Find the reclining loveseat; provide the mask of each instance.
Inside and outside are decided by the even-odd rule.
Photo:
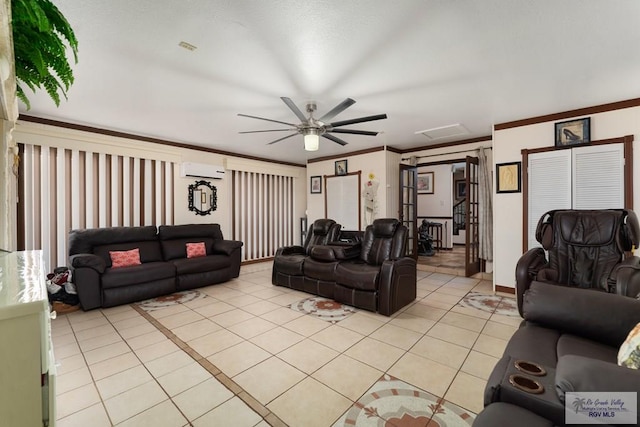
[[[389,316],[416,299],[416,260],[405,256],[408,229],[396,219],[376,219],[365,231],[360,242],[347,242],[331,241],[326,244],[311,247],[308,255],[303,257],[296,270],[282,268],[287,264],[280,258],[291,250],[284,248],[275,256],[272,276],[274,285],[287,286],[332,299],[336,301]]]

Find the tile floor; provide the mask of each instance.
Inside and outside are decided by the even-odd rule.
[[[452,249],[439,249],[431,256],[418,256],[418,265],[427,266],[425,269],[428,271],[465,276],[465,246],[455,244]]]
[[[482,409],[482,397],[486,379],[521,319],[457,305],[461,298],[470,291],[492,294],[491,282],[418,270],[418,300],[390,318],[361,310],[334,324],[291,309],[286,305],[308,298],[309,294],[271,285],[271,262],[242,266],[240,277],[230,282],[199,289],[206,297],[146,313],[138,306],[129,305],[100,310],[72,312],[52,320],[52,335],[58,368],[57,387],[57,426],[168,426],[338,426],[355,403],[383,377],[415,387],[453,404],[472,415]]]

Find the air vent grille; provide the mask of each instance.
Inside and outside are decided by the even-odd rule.
[[[462,124],[456,124],[439,127],[428,129],[426,130],[416,131],[415,134],[422,134],[430,140],[434,140],[447,138],[470,134],[469,132]]]

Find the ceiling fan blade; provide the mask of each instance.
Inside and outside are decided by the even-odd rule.
[[[354,124],[372,121],[379,120],[388,118],[386,114],[381,114],[377,115],[369,116],[359,118],[341,121],[330,123],[330,127],[336,127]]]
[[[295,129],[279,129],[263,130],[247,131],[243,131],[237,132],[240,134],[258,133],[269,132],[288,131],[296,131],[297,133],[297,129],[293,128]]]
[[[306,122],[308,118],[301,111],[290,98],[286,97],[281,97],[281,99],[293,112],[302,122]]]
[[[237,115],[243,117],[251,118],[256,119],[272,122],[283,124],[296,127],[295,126],[297,125],[291,123],[279,121],[277,120],[269,119],[261,117],[243,114],[238,113]]]
[[[350,98],[347,98],[324,115],[317,121],[324,122],[330,120],[337,115],[355,103],[356,101]]]
[[[347,145],[347,142],[341,139],[330,134],[325,133],[321,135],[323,137],[339,144],[343,146]]]
[[[330,132],[348,134],[364,135],[371,136],[376,136],[380,132],[349,129],[333,129],[328,132]]]
[[[282,138],[280,138],[271,142],[270,142],[266,145],[270,145],[281,141],[285,139],[289,138],[293,136],[298,135],[297,131],[296,133],[291,134]]]

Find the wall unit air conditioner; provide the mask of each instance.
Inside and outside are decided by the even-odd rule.
[[[199,177],[204,178],[223,179],[225,175],[224,167],[217,165],[204,164],[200,163],[186,162],[182,162],[180,170],[180,177]]]

